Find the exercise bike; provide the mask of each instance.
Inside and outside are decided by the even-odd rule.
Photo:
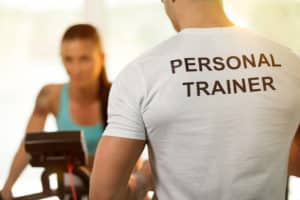
[[[25,143],[25,150],[30,156],[30,163],[32,167],[43,167],[44,169],[41,175],[42,191],[43,192],[17,197],[13,200],[34,200],[52,197],[57,197],[61,200],[79,200],[88,199],[89,185],[89,178],[90,176],[88,171],[83,169],[87,164],[87,154],[86,145],[83,138],[83,133],[79,131],[74,131],[72,132],[56,132],[36,134],[26,134]],[[57,188],[53,190],[50,186],[50,176],[56,175],[57,179]],[[80,185],[75,185],[73,178],[75,177],[80,180]],[[69,185],[66,184],[66,174],[69,174]]]

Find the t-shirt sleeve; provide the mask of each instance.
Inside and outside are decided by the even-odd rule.
[[[297,61],[296,65],[298,65],[296,67],[300,68],[300,52],[296,51],[298,52],[294,51],[293,52],[296,56],[297,57]],[[298,119],[299,121],[298,125],[300,128],[300,112],[299,115]],[[299,78],[299,80],[298,78],[299,82],[297,83],[300,83],[300,78],[299,74],[297,72],[297,74]],[[298,85],[299,88],[300,86],[300,84],[296,84]],[[299,101],[300,99],[300,94],[299,96]],[[300,103],[299,104],[300,106]]]
[[[142,116],[142,109],[143,101],[145,97],[145,90],[144,83],[142,75],[141,70],[137,64],[131,64],[122,71],[113,83],[109,97],[108,110],[108,124],[104,132],[104,136],[111,136],[131,139],[142,140],[146,140],[146,134],[145,127]]]

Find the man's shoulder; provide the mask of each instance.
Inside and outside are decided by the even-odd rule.
[[[290,54],[292,56],[296,58],[296,57],[300,58],[299,57],[300,54],[295,52],[295,51],[279,41],[277,41],[274,39],[262,34],[251,30],[245,29],[242,30],[244,31],[240,34],[244,34],[247,38],[248,36],[249,41],[252,41],[257,43],[261,46],[269,47],[271,49],[275,51],[279,51],[282,53]]]
[[[143,63],[156,58],[161,57],[165,57],[169,55],[171,51],[173,51],[175,46],[177,46],[180,39],[179,40],[180,36],[177,34],[173,36],[151,48],[143,53],[135,59],[132,63]]]

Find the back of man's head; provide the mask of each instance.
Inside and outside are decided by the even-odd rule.
[[[163,0],[167,14],[174,26],[177,31],[181,30],[182,28],[189,27],[197,27],[222,26],[227,24],[231,24],[225,14],[223,7],[223,0]]]

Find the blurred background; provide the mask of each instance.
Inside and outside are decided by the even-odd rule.
[[[24,133],[25,128],[28,118],[31,113],[37,93],[42,86],[48,83],[66,82],[67,78],[59,56],[59,45],[62,34],[71,24],[88,22],[98,27],[104,41],[105,50],[107,54],[107,66],[109,78],[113,81],[116,76],[125,65],[141,53],[171,36],[176,34],[164,13],[163,5],[157,0],[0,0],[0,127],[1,133],[0,148],[0,187],[1,189],[6,177],[13,157]],[[236,24],[248,28],[289,47],[296,52],[300,52],[300,0],[225,0],[225,5],[228,15]],[[39,176],[41,170],[28,167],[13,189],[15,196],[41,191]],[[291,178],[290,200],[300,200],[300,181],[296,178]],[[46,126],[48,131],[56,130],[53,116],[49,118]]]

